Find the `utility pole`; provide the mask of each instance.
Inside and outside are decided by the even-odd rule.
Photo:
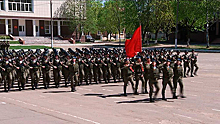
[[[50,27],[52,28],[50,28],[51,34],[51,48],[53,48],[53,17],[52,4],[52,0],[50,0],[50,11],[51,19],[51,23]]]
[[[208,8],[207,3],[208,5],[208,0],[205,2],[207,2],[206,5],[207,12],[206,17],[207,15],[206,19],[207,23],[206,28],[206,34],[207,48],[211,47],[210,46],[209,41],[209,26],[208,13]]]
[[[176,22],[176,26],[175,39],[175,49],[177,49],[178,35],[178,20],[179,6],[179,0],[177,0],[177,8],[176,12],[177,10]]]

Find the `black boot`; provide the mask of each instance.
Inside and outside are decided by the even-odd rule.
[[[65,79],[65,87],[67,87],[67,81]]]
[[[19,85],[19,91],[21,91],[21,87]]]
[[[166,101],[168,100],[164,97],[162,97],[162,100]]]
[[[89,85],[88,81],[86,81],[86,85]]]
[[[74,86],[73,88],[72,86],[71,91],[71,92],[75,92],[76,91]]]
[[[150,100],[151,103],[155,102],[151,97]]]
[[[174,92],[173,97],[173,99],[178,99],[178,98]]]

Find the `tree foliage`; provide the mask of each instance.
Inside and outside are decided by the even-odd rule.
[[[171,29],[175,27],[176,23],[177,7],[177,1],[179,1],[178,22],[181,27],[184,27],[184,31],[186,32],[186,36],[188,40],[188,45],[190,40],[190,33],[194,31],[205,31],[207,23],[214,23],[216,19],[219,15],[220,7],[220,0],[105,0],[105,3],[101,0],[86,0],[86,9],[85,15],[80,7],[81,3],[75,4],[77,3],[71,2],[72,0],[68,0],[70,3],[64,5],[67,9],[63,12],[68,18],[72,18],[71,25],[74,29],[82,30],[86,32],[96,33],[98,31],[104,32],[108,32],[108,34],[114,33],[118,33],[125,28],[128,35],[133,33],[141,24],[142,28],[143,41],[145,41],[145,36],[147,32],[152,32],[156,34],[156,42],[157,40],[157,33],[162,30],[168,37],[170,33],[172,33]],[[78,13],[77,15],[74,13]]]

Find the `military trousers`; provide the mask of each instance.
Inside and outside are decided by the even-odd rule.
[[[79,77],[80,83],[81,85],[85,76],[85,73],[83,69],[80,69],[79,72]]]
[[[101,82],[101,80],[103,76],[103,72],[101,68],[98,68],[98,79],[100,84]]]
[[[39,70],[32,70],[34,69],[30,70],[31,81],[32,89],[33,89],[37,88],[39,81],[40,77],[40,73]]]
[[[48,70],[42,70],[43,76],[43,83],[45,88],[48,88],[50,83],[50,78],[51,80],[50,75],[50,71]]]
[[[154,98],[156,98],[158,93],[160,89],[158,85],[158,79],[157,78],[155,79],[150,79],[149,84],[150,90],[149,95],[150,99],[152,99],[154,87],[156,88],[155,95],[154,93]]]
[[[117,68],[116,67],[112,67],[112,74],[114,82],[116,83],[117,75]]]
[[[146,82],[142,83],[142,93],[147,93],[148,92],[147,87],[148,84],[149,86],[149,82],[150,78],[148,74],[144,74],[144,77],[145,81]]]
[[[65,82],[65,86],[67,86],[68,82],[67,84],[69,76],[69,72],[68,68],[65,68],[64,66],[62,73],[63,71],[63,74]]]
[[[12,81],[12,73],[10,72],[4,72],[2,76],[4,83],[4,90],[7,91],[8,90],[9,91],[11,87]]]
[[[142,85],[142,86],[145,85],[145,81],[143,76],[142,78],[142,74],[135,74],[135,82],[136,80],[135,87],[135,93],[139,92],[138,91],[139,82],[141,79]]]
[[[133,77],[133,75],[131,75],[127,77],[124,77],[124,94],[126,94],[127,87],[129,82],[130,82],[134,93],[135,91]]]
[[[90,68],[87,68],[84,70],[85,74],[85,80],[87,85],[88,83],[89,80],[91,84],[92,80],[92,73]]]
[[[78,77],[78,73],[73,74],[75,73],[71,73],[70,75],[71,89],[74,90],[76,89],[74,88],[78,85],[79,81]]]
[[[26,74],[27,73],[23,72],[18,71],[17,73],[18,85],[20,91],[22,87],[23,90],[24,89],[26,81]]]
[[[171,93],[173,94],[173,90],[174,92],[172,84],[172,79],[168,77],[169,78],[163,78],[162,85],[163,85],[162,92],[162,98],[166,99],[165,98],[165,92],[167,84],[170,86]]]
[[[198,63],[191,62],[191,75],[193,75],[193,73],[196,74],[199,68],[197,64]],[[195,66],[195,71],[194,69]]]
[[[184,62],[184,76],[188,75],[191,69],[189,63],[188,62]]]
[[[94,67],[93,70],[94,81],[97,83],[98,79],[98,68],[96,67]]]
[[[176,94],[177,85],[179,82],[180,90],[180,95],[183,95],[183,84],[182,77],[174,77],[173,80],[174,88],[173,93]]]
[[[60,87],[59,86],[61,79],[61,71],[58,69],[53,69],[53,73],[55,85],[56,87]]]

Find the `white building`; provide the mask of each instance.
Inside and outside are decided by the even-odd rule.
[[[6,35],[11,34],[15,36],[50,36],[51,32],[50,27],[51,29],[50,22],[51,17],[50,10],[50,0],[0,0],[0,34],[4,34]],[[70,3],[84,2],[85,3],[85,0],[52,0],[52,11],[54,23],[53,29],[54,36],[59,36],[57,35],[64,36],[73,34],[70,32],[68,22],[68,18],[62,16],[65,10],[65,7]],[[85,8],[85,4],[84,3],[81,8]]]

